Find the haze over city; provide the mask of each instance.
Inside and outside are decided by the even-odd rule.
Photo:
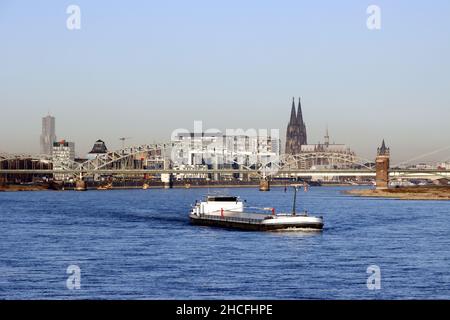
[[[0,106],[2,113],[0,132],[0,152],[38,152],[42,117],[49,113],[56,117],[57,138],[76,142],[76,154],[84,155],[100,137],[111,149],[120,148],[120,137],[132,137],[127,144],[138,144],[168,141],[173,130],[179,128],[192,129],[194,120],[202,120],[205,128],[278,128],[283,139],[289,117],[292,96],[302,96],[303,114],[311,144],[322,141],[328,124],[332,141],[348,144],[359,156],[373,159],[381,140],[385,138],[392,151],[393,162],[400,161],[449,146],[450,95],[448,91],[450,68],[450,45],[448,41],[450,2],[436,0],[432,5],[417,1],[376,1],[382,11],[382,30],[368,30],[366,9],[370,1],[348,1],[337,3],[330,1],[301,2],[297,1],[241,1],[212,2],[208,1],[132,2],[126,6],[105,1],[76,1],[82,12],[81,29],[72,31],[66,28],[66,8],[72,2],[50,1],[44,3],[27,1],[3,1],[0,5],[0,36],[3,44],[0,53]],[[444,160],[450,157],[448,149],[424,160]]]

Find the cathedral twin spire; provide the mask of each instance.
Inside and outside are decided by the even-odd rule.
[[[286,144],[285,153],[290,154],[299,154],[301,151],[301,145],[307,144],[307,138],[306,127],[303,118],[300,97],[299,99],[297,113],[295,106],[295,98],[293,98],[292,104],[290,121],[289,122],[286,133]]]
[[[299,124],[304,125],[301,106],[301,100],[299,96],[298,109],[297,116],[297,120]],[[305,131],[305,135],[306,137],[306,133]]]
[[[301,105],[301,100],[299,97],[298,108],[296,113],[295,106],[295,97],[293,97],[292,104],[291,114],[290,123],[294,124],[295,123],[302,125],[303,123],[303,119]]]
[[[291,124],[295,123],[297,118],[296,114],[295,105],[295,99],[293,96],[292,104],[290,120],[290,124]]]

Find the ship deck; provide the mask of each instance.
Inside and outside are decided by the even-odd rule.
[[[224,211],[222,216],[220,212],[216,213],[203,214],[197,218],[203,219],[216,220],[245,223],[254,224],[260,224],[267,217],[271,214],[250,213],[246,212],[242,212]]]

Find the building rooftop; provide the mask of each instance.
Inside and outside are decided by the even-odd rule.
[[[100,139],[95,142],[93,147],[89,154],[103,154],[108,152],[108,150],[104,142],[104,141],[100,140]]]

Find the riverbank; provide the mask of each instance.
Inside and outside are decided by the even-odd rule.
[[[405,187],[388,189],[384,190],[368,189],[357,189],[345,191],[344,193],[363,197],[392,198],[394,199],[407,200],[450,200],[450,186],[428,186],[424,187]]]
[[[8,192],[27,191],[41,191],[50,189],[47,187],[49,186],[42,185],[0,185],[0,192]]]
[[[18,184],[16,185],[10,184],[12,185],[0,185],[0,192],[4,191],[8,192],[19,191],[41,191],[45,190],[56,191],[71,191],[75,189],[73,184],[60,185],[54,184],[36,184],[22,185]],[[259,188],[259,182],[249,182],[245,183],[225,182],[197,183],[198,184],[182,183],[178,182],[173,184],[172,188],[175,189],[204,188]],[[112,186],[102,191],[114,190],[143,189],[143,185],[139,184],[131,185],[113,185]],[[287,187],[296,182],[270,182],[270,188],[283,187]],[[147,189],[165,189],[166,187],[161,181],[156,183],[152,183],[148,185]],[[341,186],[349,186],[349,184],[328,183],[326,184],[309,185],[312,186],[332,187]],[[87,190],[95,190],[103,185],[97,184],[87,184]]]
[[[185,183],[177,181],[172,185],[171,189],[209,188],[259,188],[259,181],[237,183],[224,181],[220,182],[200,183]],[[12,184],[10,185],[0,185],[0,191],[37,191],[48,190],[67,191],[74,190],[75,186],[74,184],[37,184],[19,185]],[[113,183],[110,187],[100,190],[104,191],[113,190],[143,189],[143,184],[139,183],[133,184],[127,184]],[[148,184],[147,189],[166,189],[167,187],[163,182],[157,181],[159,182],[153,182]],[[287,182],[271,182],[269,187],[284,187],[289,186],[295,182],[285,183]],[[96,190],[104,185],[97,183],[87,183],[87,190]]]
[[[53,188],[48,185],[4,185],[0,187],[0,192],[30,191],[42,191],[46,190],[53,191],[70,191],[75,190],[73,186],[68,186],[57,188]],[[258,188],[259,185],[255,183],[251,184],[222,184],[198,184],[194,185],[186,184],[175,184],[171,187],[174,189],[205,188]],[[118,190],[139,189],[143,189],[143,186],[139,185],[132,186],[134,185],[123,186],[117,185],[101,191]],[[156,184],[148,186],[148,190],[153,189],[165,189],[166,187],[161,183]],[[284,187],[286,184],[271,184],[271,187]],[[88,186],[87,190],[97,190],[97,186]]]

